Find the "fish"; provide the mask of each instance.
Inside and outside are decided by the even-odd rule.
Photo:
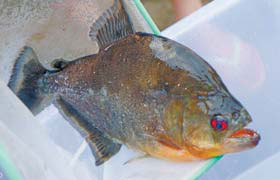
[[[257,132],[246,127],[252,120],[251,116],[239,101],[231,94],[214,68],[191,49],[172,40],[161,36],[143,32],[136,32],[124,6],[123,1],[115,0],[112,6],[107,10],[94,22],[89,31],[89,37],[98,43],[99,49],[98,53],[79,58],[71,61],[60,59],[54,60],[52,64],[53,69],[47,69],[41,64],[32,48],[25,46],[15,62],[8,86],[30,110],[35,115],[42,111],[47,105],[54,104],[67,121],[76,129],[87,142],[95,159],[95,165],[99,166],[118,153],[122,145],[149,156],[166,160],[186,162],[216,157],[224,154],[243,151],[256,147],[260,140],[260,136]]]

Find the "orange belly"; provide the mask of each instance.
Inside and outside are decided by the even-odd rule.
[[[168,145],[158,142],[156,146],[150,146],[145,148],[145,152],[150,155],[157,158],[166,160],[179,161],[189,161],[200,160],[201,158],[196,157],[191,154],[187,149],[183,149],[178,147]]]

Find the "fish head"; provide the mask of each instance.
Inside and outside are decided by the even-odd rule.
[[[252,119],[247,110],[232,96],[229,93],[218,92],[207,96],[199,96],[190,100],[187,109],[184,114],[184,137],[187,150],[196,157],[204,159],[218,156],[223,154],[243,151],[249,149],[254,148],[258,143],[260,139],[260,135],[255,131],[245,128],[252,120]]]
[[[254,131],[244,128],[253,120],[246,109],[231,95],[215,70],[204,60],[198,55],[190,49],[174,41],[161,37],[157,37],[153,36],[150,46],[154,56],[168,65],[173,71],[167,72],[164,81],[168,81],[167,92],[178,99],[171,101],[165,110],[164,130],[166,130],[165,134],[169,135],[173,144],[177,144],[184,146],[183,150],[190,153],[195,157],[199,159],[203,159],[215,157],[223,154],[241,151],[255,147],[258,143],[260,139],[260,135]],[[182,155],[181,150],[178,156]]]

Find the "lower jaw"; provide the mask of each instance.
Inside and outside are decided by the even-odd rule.
[[[237,131],[228,138],[229,139],[225,141],[224,146],[225,153],[228,153],[239,152],[251,149],[257,146],[260,140],[260,135],[256,132],[252,130],[244,128],[238,131]]]

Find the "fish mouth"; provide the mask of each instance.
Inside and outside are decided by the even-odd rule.
[[[227,138],[224,144],[224,145],[226,152],[238,152],[246,150],[253,148],[257,146],[261,138],[259,134],[255,131],[247,128],[243,128],[241,129],[236,131]]]
[[[260,135],[255,131],[247,128],[243,128],[243,129],[236,131],[230,136],[230,138],[237,139],[244,141],[245,139],[245,141],[249,141],[254,145],[256,146],[258,143],[260,139]]]
[[[253,148],[257,146],[260,140],[261,139],[259,134],[256,131],[246,128],[247,125],[252,122],[252,119],[248,112],[243,108],[240,112],[240,117],[238,121],[240,124],[239,128],[235,130],[225,139],[224,146],[226,152],[238,152]]]
[[[243,128],[243,129],[237,131],[233,133],[230,137],[231,138],[246,138],[257,137],[258,135],[258,133],[253,130],[247,128]]]

